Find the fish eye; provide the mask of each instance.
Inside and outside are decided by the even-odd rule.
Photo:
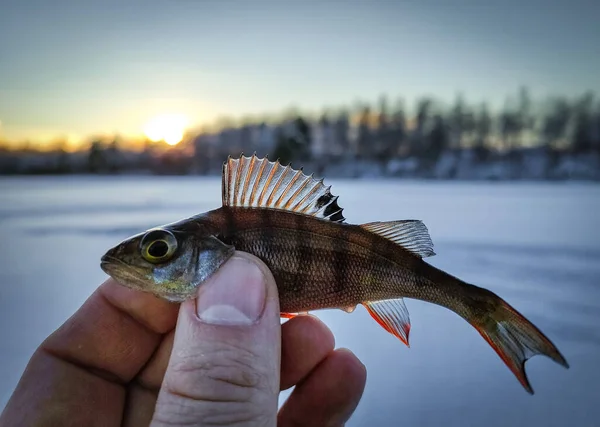
[[[148,232],[142,239],[140,245],[142,258],[151,263],[156,264],[170,260],[177,249],[177,240],[173,234],[168,231],[159,229]]]

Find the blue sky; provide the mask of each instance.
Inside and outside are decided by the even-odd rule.
[[[118,132],[135,135],[147,120],[160,113],[184,113],[196,124],[207,123],[224,114],[235,116],[278,111],[292,105],[317,110],[327,105],[351,104],[357,99],[375,100],[381,92],[403,96],[409,104],[420,95],[431,94],[451,102],[459,90],[471,101],[502,105],[506,96],[525,83],[538,98],[551,94],[577,95],[588,89],[600,90],[600,1],[519,0],[489,1],[462,0],[366,1],[171,0],[89,1],[79,0],[0,0],[0,135],[7,139],[41,139],[62,135],[84,136],[94,132]]]

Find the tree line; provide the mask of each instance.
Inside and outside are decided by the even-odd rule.
[[[600,102],[591,91],[572,98],[558,95],[535,103],[526,87],[522,87],[497,111],[492,111],[488,103],[471,104],[460,94],[449,106],[432,97],[418,99],[410,112],[401,98],[391,102],[385,94],[374,103],[358,102],[353,106],[325,110],[320,114],[292,110],[276,118],[248,119],[237,122],[231,119],[221,119],[218,127],[193,134],[176,148],[157,150],[158,144],[147,143],[143,151],[131,152],[126,141],[91,141],[87,152],[70,153],[60,146],[48,153],[54,161],[46,163],[39,161],[33,165],[19,165],[19,158],[35,149],[17,151],[4,148],[0,152],[0,166],[3,173],[67,173],[73,172],[110,173],[137,170],[155,173],[202,173],[204,168],[198,166],[222,161],[223,156],[257,151],[249,130],[258,126],[273,128],[272,143],[258,147],[272,158],[280,158],[283,162],[319,160],[327,162],[363,160],[385,163],[392,159],[417,158],[422,168],[432,168],[444,152],[471,150],[479,163],[500,157],[517,161],[522,152],[529,149],[542,150],[555,159],[563,156],[600,155]],[[206,135],[213,136],[211,147]]]

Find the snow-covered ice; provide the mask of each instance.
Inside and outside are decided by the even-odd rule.
[[[378,326],[361,307],[350,315],[339,310],[316,312],[334,332],[337,346],[349,348],[359,356],[369,370],[365,395],[349,425],[492,426],[521,425],[565,426],[591,426],[600,423],[600,329],[600,186],[580,183],[470,183],[375,180],[329,180],[349,222],[419,218],[429,227],[437,255],[428,261],[469,282],[495,291],[530,319],[556,343],[572,367],[568,371],[541,356],[527,362],[527,370],[536,395],[528,395],[490,347],[471,326],[447,309],[417,301],[407,300],[412,322],[410,350]],[[102,178],[73,176],[49,178],[13,178],[0,180],[0,230],[2,238],[0,266],[0,408],[5,404],[33,351],[47,335],[67,319],[106,277],[99,267],[99,258],[106,249],[130,234],[220,206],[220,181],[216,178],[182,177],[118,177]]]

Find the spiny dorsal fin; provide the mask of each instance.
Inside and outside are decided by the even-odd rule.
[[[422,258],[435,255],[433,248],[433,244],[428,232],[427,228],[421,220],[401,220],[397,221],[365,223],[359,226],[388,239],[394,242],[418,256]]]
[[[402,298],[385,300],[375,301],[368,301],[363,304],[373,318],[387,331],[399,338],[405,344],[409,347],[409,335],[411,327],[409,313]]]
[[[342,223],[345,219],[337,202],[338,197],[331,194],[330,187],[323,184],[323,180],[314,180],[313,175],[307,176],[300,170],[294,170],[289,165],[285,167],[278,162],[271,162],[266,157],[261,159],[256,156],[246,157],[242,154],[239,159],[230,158],[223,164],[222,185],[222,200],[223,206],[256,207],[287,210]]]

